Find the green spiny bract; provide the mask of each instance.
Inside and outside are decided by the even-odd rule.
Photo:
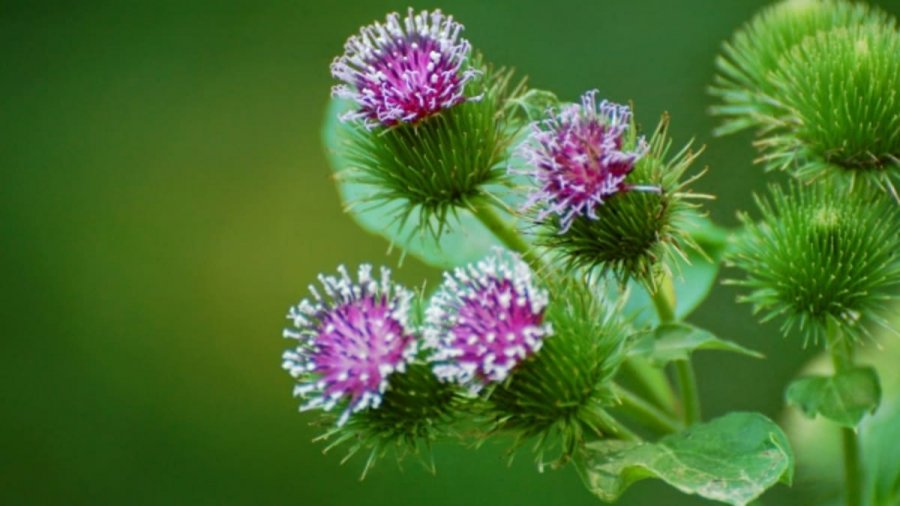
[[[474,201],[485,195],[485,186],[502,181],[506,168],[501,165],[508,157],[510,145],[524,123],[516,117],[516,108],[507,105],[524,91],[523,84],[511,85],[512,72],[480,64],[480,58],[475,58],[475,65],[481,73],[466,84],[466,96],[480,96],[479,100],[471,99],[414,123],[405,123],[385,128],[368,129],[361,123],[349,125],[351,133],[346,152],[352,167],[349,177],[356,182],[371,185],[373,193],[367,200],[370,205],[395,205],[399,221],[405,222],[414,211],[419,211],[417,227],[438,235],[458,208],[472,208]]]
[[[801,186],[795,183],[786,191],[774,186],[770,188],[770,198],[756,198],[763,220],[756,224],[745,214],[739,215],[746,228],[728,262],[744,271],[744,279],[729,282],[751,290],[739,301],[752,303],[755,311],[764,313],[763,321],[783,316],[782,331],[786,336],[796,331],[807,340],[816,342],[825,337],[829,325],[835,325],[852,341],[868,335],[873,324],[885,325],[882,315],[887,314],[890,301],[897,299],[900,282],[900,219],[892,202],[881,193],[870,191],[847,192],[828,184]]]
[[[718,72],[710,92],[721,100],[721,104],[710,109],[713,114],[722,117],[723,121],[715,134],[724,136],[747,128],[762,126],[764,119],[774,114],[771,97],[776,89],[770,79],[771,73],[779,69],[782,56],[807,37],[839,27],[849,27],[866,24],[888,23],[889,17],[881,11],[864,5],[841,0],[787,0],[762,10],[723,47],[723,53],[716,61]]]
[[[700,152],[692,152],[690,142],[674,155],[670,156],[672,141],[668,135],[669,117],[664,114],[649,142],[649,150],[638,162],[626,181],[630,183],[658,187],[661,193],[631,191],[617,194],[596,209],[596,219],[580,216],[573,220],[569,229],[561,234],[556,223],[548,222],[538,228],[538,242],[560,256],[560,260],[571,269],[596,269],[614,274],[621,283],[635,278],[654,292],[660,269],[676,255],[681,255],[683,247],[697,248],[686,232],[691,213],[698,205],[688,202],[689,197],[704,197],[691,193],[685,188],[700,175],[681,180]],[[637,141],[637,129],[633,123],[624,140],[625,149],[631,149]]]
[[[439,381],[432,372],[430,366],[423,363],[413,363],[403,373],[396,373],[391,376],[391,382],[378,407],[364,410],[351,416],[345,425],[330,429],[319,438],[330,441],[325,451],[346,443],[349,447],[343,463],[362,450],[368,450],[368,455],[363,472],[363,477],[375,462],[393,449],[398,460],[409,454],[417,455],[433,471],[429,450],[430,444],[438,438],[449,434],[451,426],[461,411],[463,400],[454,386]],[[331,419],[325,418],[324,423],[334,423]]]
[[[895,182],[900,181],[900,34],[893,26],[872,24],[848,29],[836,29],[807,39],[787,54],[771,78],[775,86],[773,102],[777,102],[780,110],[779,116],[770,120],[771,130],[758,144],[767,153],[762,157],[768,168],[791,170],[800,179],[812,180],[822,177],[837,177],[852,184],[858,181],[887,190],[898,199]]]
[[[488,393],[487,402],[492,430],[513,434],[517,447],[536,437],[534,449],[538,463],[542,466],[545,452],[561,451],[554,465],[561,465],[590,437],[618,437],[606,422],[610,419],[604,408],[616,403],[610,389],[612,378],[624,356],[624,347],[629,335],[628,329],[619,318],[619,309],[600,296],[602,288],[593,284],[569,280],[552,282],[550,300],[545,319],[552,325],[553,335],[545,339],[541,349],[514,369],[509,379]]]

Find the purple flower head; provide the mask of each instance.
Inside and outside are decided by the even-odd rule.
[[[297,347],[283,353],[283,367],[298,381],[293,394],[304,399],[301,411],[316,408],[329,410],[347,400],[347,406],[337,423],[342,426],[350,414],[371,407],[378,408],[392,372],[402,372],[416,352],[416,338],[408,323],[408,314],[413,293],[391,282],[389,269],[381,268],[380,279],[373,278],[371,265],[362,265],[358,272],[358,283],[352,280],[343,266],[339,267],[339,277],[319,275],[324,295],[314,286],[310,286],[311,297],[291,308],[287,317],[294,325],[284,330],[284,336],[298,341]]]
[[[547,291],[535,287],[529,267],[516,255],[499,252],[481,261],[445,274],[445,281],[441,289],[434,297],[426,315],[425,340],[434,353],[431,357],[436,375],[443,380],[468,385],[472,391],[477,391],[486,384],[503,381],[516,365],[540,349],[543,340],[552,334],[552,327],[543,321],[548,298]]]
[[[389,14],[384,24],[378,22],[362,28],[359,34],[351,37],[345,44],[345,53],[331,64],[332,75],[344,83],[333,87],[333,96],[351,99],[357,103],[358,109],[343,116],[344,120],[361,119],[369,129],[379,125],[390,126],[401,122],[412,123],[466,101],[464,85],[478,73],[475,69],[462,69],[471,49],[469,42],[459,37],[463,26],[438,10],[416,14],[410,8],[402,22],[398,13]]]
[[[626,131],[630,128],[631,114],[629,107],[604,100],[597,108],[594,90],[583,94],[580,104],[567,105],[549,118],[531,125],[533,130],[528,139],[520,148],[522,154],[532,168],[524,173],[531,176],[538,186],[528,199],[526,208],[539,204],[543,206],[538,215],[538,220],[542,221],[552,214],[559,215],[561,232],[566,232],[576,217],[585,216],[590,219],[597,219],[596,208],[617,193],[631,190],[660,191],[656,187],[627,185],[624,180],[635,167],[637,161],[646,154],[649,148],[644,138],[640,137],[632,151],[623,150]]]

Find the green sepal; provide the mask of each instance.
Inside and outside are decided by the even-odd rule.
[[[646,333],[633,344],[629,350],[628,355],[643,357],[658,367],[662,367],[670,362],[678,360],[687,360],[694,351],[703,350],[715,350],[735,353],[757,358],[764,358],[763,355],[731,341],[720,339],[710,332],[686,323],[674,323],[660,325],[651,333]]]
[[[789,385],[785,394],[787,403],[799,407],[810,419],[819,415],[842,426],[852,428],[858,426],[866,414],[873,413],[878,409],[881,399],[881,388],[878,375],[873,367],[859,367],[829,376],[820,375],[804,377],[796,380]]]
[[[659,479],[686,494],[694,494],[712,500],[736,506],[744,506],[757,498],[777,483],[791,484],[793,478],[794,458],[787,437],[774,422],[758,413],[732,413],[706,423],[693,426],[681,432],[664,437],[655,443],[643,442],[601,441],[589,443],[579,461],[579,471],[588,489],[603,501],[614,502],[632,483],[649,478]]]
[[[379,406],[354,413],[343,426],[334,426],[334,416],[329,413],[322,417],[321,423],[330,427],[316,439],[326,442],[325,453],[339,446],[347,448],[342,464],[360,453],[366,454],[366,460],[360,479],[364,478],[374,464],[392,452],[398,461],[408,456],[417,457],[430,472],[436,472],[431,456],[430,447],[433,442],[452,433],[452,426],[464,409],[465,399],[457,388],[436,378],[428,364],[415,363],[408,366],[406,371],[393,373],[390,377],[390,383]]]

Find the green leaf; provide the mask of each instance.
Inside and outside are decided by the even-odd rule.
[[[653,364],[661,367],[672,361],[688,359],[692,352],[699,350],[717,350],[741,354],[757,358],[765,358],[762,354],[744,347],[736,343],[718,338],[709,331],[684,323],[664,324],[656,328],[654,332],[647,334],[636,342],[629,351],[630,356],[643,356]]]
[[[863,503],[875,506],[897,506],[900,502],[900,400],[895,397],[880,408],[875,416],[866,422],[863,434],[864,445],[862,453],[865,460],[867,500]]]
[[[610,502],[617,500],[631,484],[646,478],[656,478],[664,481],[682,492],[737,506],[745,506],[778,482],[790,484],[793,477],[793,456],[787,437],[774,422],[758,413],[732,413],[704,424],[696,425],[682,432],[664,437],[656,443],[641,443],[617,441],[600,441],[588,444],[583,458],[579,463],[579,470],[588,489],[602,500]]]
[[[679,258],[672,268],[674,274],[673,279],[676,296],[676,317],[681,320],[686,318],[706,299],[715,283],[721,262],[726,251],[728,231],[716,225],[706,217],[694,216],[691,220],[695,226],[691,232],[691,238],[701,249],[703,253],[687,248],[687,262]],[[628,283],[630,295],[624,311],[631,317],[637,326],[654,326],[659,323],[652,301],[644,289],[637,283],[633,281]]]
[[[810,418],[820,415],[844,427],[856,427],[867,413],[873,413],[880,405],[881,389],[877,373],[872,367],[860,367],[839,373],[833,376],[812,376],[801,378],[790,384],[786,391],[786,399],[789,404],[796,405]]]
[[[458,210],[456,220],[450,220],[450,228],[444,229],[439,239],[416,229],[415,225],[419,220],[419,211],[413,211],[402,224],[398,219],[397,208],[367,203],[367,199],[373,195],[375,190],[371,186],[353,182],[349,176],[353,168],[343,154],[349,138],[349,125],[340,121],[337,117],[352,106],[348,100],[331,99],[327,109],[323,132],[323,140],[328,160],[334,173],[340,198],[350,216],[365,230],[385,238],[392,244],[433,266],[446,269],[481,259],[494,247],[501,245],[489,230],[467,210]]]

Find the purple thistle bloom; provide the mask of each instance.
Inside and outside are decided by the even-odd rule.
[[[363,27],[358,35],[352,37],[345,43],[345,54],[335,59],[331,66],[332,75],[345,83],[333,87],[333,96],[352,99],[360,108],[341,116],[343,120],[361,119],[369,129],[379,125],[390,126],[401,122],[412,123],[466,101],[464,94],[465,84],[479,73],[473,69],[461,69],[471,50],[469,42],[459,37],[463,26],[438,10],[416,14],[410,9],[401,24],[399,13],[388,14],[385,24],[379,22]]]
[[[516,255],[499,252],[475,264],[446,273],[442,289],[434,296],[426,314],[425,340],[434,351],[431,358],[436,376],[443,380],[468,385],[474,393],[487,383],[503,381],[517,364],[539,350],[544,339],[552,335],[552,327],[543,321],[548,295],[546,291],[535,287],[529,267]]]
[[[644,138],[640,136],[633,151],[623,151],[624,138],[631,121],[631,112],[629,107],[604,100],[597,109],[595,97],[597,90],[583,94],[580,105],[574,104],[563,107],[559,113],[532,125],[533,130],[528,139],[520,148],[522,155],[533,168],[523,173],[532,177],[539,187],[528,199],[526,208],[540,204],[544,206],[538,214],[538,220],[542,221],[552,214],[559,215],[561,232],[567,231],[576,217],[585,216],[590,219],[597,219],[596,209],[615,194],[631,190],[660,192],[658,187],[626,185],[625,179],[635,167],[637,161],[646,154],[649,148]]]
[[[305,299],[290,309],[287,318],[293,321],[293,327],[285,329],[284,336],[298,341],[297,347],[283,354],[283,367],[298,381],[293,394],[304,399],[300,411],[318,408],[329,410],[347,400],[347,406],[337,423],[342,426],[352,412],[378,407],[393,372],[402,372],[416,353],[416,338],[408,323],[408,314],[413,293],[391,282],[389,269],[382,267],[380,279],[373,278],[371,265],[362,265],[358,272],[358,282],[354,283],[343,266],[339,267],[339,277],[319,275],[319,280],[324,290],[324,296],[311,284],[310,291],[313,297]]]

